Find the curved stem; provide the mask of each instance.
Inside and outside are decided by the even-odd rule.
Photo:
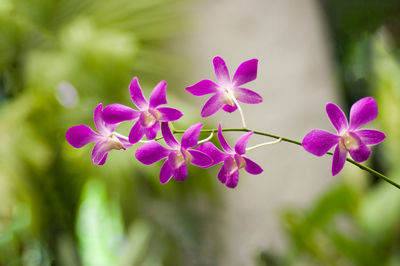
[[[260,131],[251,130],[246,128],[223,128],[222,131],[227,132],[250,132],[250,131],[254,132],[254,134],[265,136],[277,139],[280,139],[280,141],[291,143],[297,145],[302,146],[301,142],[288,138],[283,137],[276,135]],[[400,184],[397,183],[391,179],[384,175],[372,169],[349,158],[346,158],[347,161],[363,170],[364,170],[377,177],[383,180],[400,189]],[[211,133],[216,132],[219,130],[217,129],[204,129],[200,131],[203,132],[207,132]],[[173,130],[173,134],[179,134],[184,133],[184,130]],[[330,152],[325,153],[332,156],[334,154],[331,152]]]

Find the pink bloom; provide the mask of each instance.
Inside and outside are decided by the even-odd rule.
[[[262,97],[254,91],[240,87],[244,84],[256,79],[257,73],[257,69],[258,59],[252,59],[244,62],[239,66],[234,75],[232,81],[230,78],[229,72],[225,62],[221,57],[215,57],[213,61],[215,73],[218,81],[217,84],[210,80],[203,80],[185,89],[195,96],[200,96],[213,93],[214,94],[205,104],[201,112],[201,117],[207,117],[212,115],[218,111],[222,107],[223,110],[230,113],[237,109],[235,102],[235,100],[245,103],[254,104],[262,102]]]
[[[169,107],[158,107],[161,105],[167,104],[166,95],[166,89],[167,83],[164,81],[159,82],[153,90],[150,96],[149,102],[144,98],[143,93],[137,78],[134,76],[129,88],[132,101],[139,110],[135,110],[129,107],[119,104],[111,104],[104,109],[104,118],[107,123],[118,123],[124,121],[137,119],[136,123],[133,126],[129,134],[129,140],[132,144],[136,143],[142,139],[145,134],[148,139],[155,139],[160,127],[160,122],[165,122],[178,120],[183,114],[177,109]]]
[[[239,177],[239,170],[243,168],[250,174],[255,175],[261,174],[263,170],[258,164],[246,157],[244,155],[246,151],[246,147],[247,143],[253,132],[249,132],[244,134],[236,141],[234,150],[229,146],[222,134],[221,125],[220,123],[218,131],[218,138],[223,149],[225,153],[222,152],[218,149],[210,142],[205,143],[200,145],[196,150],[202,151],[210,156],[214,160],[213,165],[223,162],[223,164],[218,174],[219,180],[229,188],[234,188],[237,186]]]
[[[94,122],[96,128],[100,134],[96,133],[89,127],[85,125],[80,125],[69,128],[66,133],[66,139],[72,146],[76,148],[80,148],[91,142],[96,143],[93,149],[91,157],[94,164],[97,165],[103,165],[105,162],[109,151],[114,149],[118,150],[130,148],[132,145],[128,140],[113,132],[118,124],[109,124],[104,122],[103,117],[103,107],[100,103],[94,110]]]
[[[162,134],[166,143],[171,148],[169,149],[164,147],[156,141],[152,141],[143,145],[136,150],[135,156],[140,162],[146,165],[152,164],[162,159],[166,158],[160,172],[160,182],[164,184],[170,180],[172,176],[178,181],[182,181],[186,179],[188,174],[187,164],[191,164],[199,167],[206,168],[212,164],[212,159],[206,154],[197,150],[189,149],[197,145],[202,123],[198,123],[188,128],[183,135],[180,144],[174,137],[169,127],[167,122],[163,122],[161,126]]]
[[[365,161],[370,157],[371,151],[367,145],[374,145],[381,142],[386,138],[385,134],[377,130],[365,129],[358,129],[362,126],[376,118],[378,113],[376,101],[371,97],[365,97],[353,104],[350,111],[350,123],[349,125],[346,117],[341,109],[336,105],[330,102],[326,106],[326,111],[329,118],[338,133],[334,134],[319,129],[313,130],[307,134],[303,140],[302,145],[307,151],[317,156],[321,156],[328,152],[334,146],[336,146],[333,157],[332,172],[333,176],[339,173],[344,166],[348,152],[356,162],[361,162]]]

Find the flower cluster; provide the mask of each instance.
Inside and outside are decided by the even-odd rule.
[[[258,59],[252,59],[244,62],[238,67],[231,80],[227,65],[221,57],[214,57],[213,62],[217,82],[206,79],[186,88],[189,93],[196,96],[212,94],[201,110],[201,117],[207,117],[213,115],[221,108],[226,112],[231,113],[238,110],[242,119],[244,133],[236,142],[233,149],[227,142],[223,134],[224,128],[219,124],[218,130],[203,130],[211,133],[211,137],[199,141],[199,137],[202,131],[203,123],[197,123],[189,127],[183,134],[179,142],[175,137],[176,131],[170,127],[171,122],[179,120],[183,115],[178,109],[167,107],[166,90],[167,84],[164,80],[157,84],[151,93],[148,102],[144,96],[137,77],[133,78],[129,87],[130,96],[136,109],[117,103],[108,105],[103,110],[103,105],[99,104],[94,110],[94,122],[98,133],[94,132],[91,128],[85,125],[80,125],[69,128],[66,133],[66,139],[74,148],[80,148],[89,143],[95,143],[92,153],[92,162],[97,165],[103,165],[106,161],[108,153],[112,150],[126,150],[138,143],[145,143],[136,149],[135,156],[138,161],[146,165],[165,159],[160,171],[159,179],[162,184],[167,183],[172,177],[177,181],[182,181],[187,178],[189,171],[188,165],[204,168],[222,164],[218,174],[218,179],[229,188],[235,188],[239,180],[239,170],[243,168],[248,174],[257,175],[263,172],[262,168],[256,163],[244,155],[248,151],[264,145],[278,143],[282,138],[277,141],[260,144],[250,148],[246,148],[247,142],[254,132],[247,130],[242,109],[238,102],[252,104],[261,103],[263,99],[259,94],[241,86],[257,78]],[[348,123],[346,117],[341,109],[333,103],[327,103],[326,110],[329,118],[337,131],[337,135],[321,130],[313,130],[305,136],[302,145],[307,151],[318,156],[326,154],[332,147],[336,146],[333,158],[332,175],[338,174],[343,167],[348,153],[357,162],[362,162],[368,159],[371,152],[368,146],[380,143],[386,137],[381,131],[359,128],[368,122],[374,120],[377,115],[377,104],[373,98],[368,97],[360,100],[353,105],[350,112],[350,123]],[[128,137],[115,132],[116,127],[123,121],[134,121]],[[218,149],[210,140],[216,132],[222,150]],[[162,138],[155,138],[161,129]],[[166,146],[159,144],[160,139],[164,140]]]

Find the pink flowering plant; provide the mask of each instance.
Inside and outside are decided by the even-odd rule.
[[[367,160],[371,154],[369,146],[379,144],[387,136],[379,130],[360,128],[378,116],[377,102],[371,97],[365,97],[354,103],[350,110],[350,120],[348,121],[344,113],[337,105],[329,102],[326,106],[326,114],[336,130],[336,134],[320,129],[311,130],[301,142],[265,132],[248,129],[245,122],[245,115],[239,103],[255,104],[263,102],[262,96],[252,90],[242,87],[257,78],[258,59],[253,59],[246,61],[239,65],[232,78],[224,60],[220,57],[214,57],[213,64],[217,82],[205,79],[185,89],[194,96],[212,95],[205,103],[200,113],[201,117],[209,117],[221,109],[227,113],[240,112],[243,128],[223,128],[220,123],[217,129],[203,129],[203,123],[197,123],[184,130],[173,129],[172,122],[180,119],[184,115],[178,109],[165,106],[167,102],[166,93],[167,83],[163,81],[159,82],[151,93],[148,102],[144,96],[137,77],[133,78],[129,87],[130,96],[136,109],[117,103],[111,104],[104,108],[101,103],[94,109],[94,123],[99,134],[86,125],[73,126],[66,131],[66,139],[73,147],[80,148],[90,143],[95,143],[92,153],[92,162],[97,165],[103,165],[106,161],[108,154],[111,150],[127,150],[136,146],[135,158],[146,166],[164,160],[160,170],[159,179],[163,185],[173,178],[177,181],[184,181],[190,174],[190,167],[208,168],[220,165],[217,177],[228,189],[237,187],[241,168],[251,175],[260,175],[263,171],[261,166],[246,156],[246,152],[261,147],[278,143],[282,141],[302,146],[307,151],[317,156],[334,155],[331,172],[334,177],[342,170],[346,161],[399,188],[400,184],[361,163]],[[276,139],[251,147],[246,147],[249,139],[255,134]],[[222,134],[228,131],[244,132],[238,139],[232,149]],[[123,121],[132,121],[133,125],[127,138],[114,130]],[[221,148],[220,150],[211,141],[216,132]],[[206,139],[198,140],[201,132],[211,134]],[[183,134],[179,142],[174,136],[178,134]],[[164,138],[165,146],[158,142]],[[161,136],[157,137],[161,127]],[[333,153],[329,151],[334,148]]]

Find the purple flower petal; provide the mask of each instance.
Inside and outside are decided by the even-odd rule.
[[[221,108],[226,112],[231,113],[235,111],[236,109],[237,111],[237,108],[236,103],[234,106],[228,105],[230,104],[226,104]]]
[[[219,179],[221,183],[225,184],[226,182],[231,169],[236,163],[234,158],[231,156],[227,157],[226,157],[222,166],[218,174],[218,179]]]
[[[186,88],[185,89],[193,95],[196,96],[200,96],[208,94],[217,92],[219,86],[212,81],[210,80],[202,80],[194,85]]]
[[[344,148],[342,149],[341,150],[340,145],[337,145],[334,151],[333,157],[332,170],[332,175],[334,176],[338,174],[343,168],[346,160],[347,152]]]
[[[352,106],[350,112],[350,124],[349,128],[350,130],[354,130],[373,120],[377,117],[378,110],[377,109],[377,104],[374,98],[370,97],[366,97],[359,100],[355,103]]]
[[[378,144],[383,141],[386,137],[386,135],[382,132],[377,130],[363,129],[362,130],[358,130],[353,132],[354,133],[358,136],[365,145],[373,145]]]
[[[239,155],[245,154],[246,150],[246,146],[249,139],[253,133],[254,132],[250,132],[243,134],[237,141],[235,145],[235,149],[236,153],[241,154]]]
[[[150,140],[154,139],[157,135],[158,132],[160,128],[159,122],[157,121],[158,122],[154,123],[151,127],[147,128],[144,129],[145,134],[148,140]]]
[[[160,175],[159,178],[161,183],[164,184],[168,182],[171,178],[173,174],[172,169],[169,164],[168,158],[162,166],[160,171]]]
[[[239,171],[237,170],[235,171],[229,175],[227,176],[227,180],[225,184],[228,188],[235,188],[237,186],[239,177]]]
[[[104,165],[108,156],[108,153],[106,153],[102,160],[97,164],[99,165]]]
[[[224,104],[220,98],[220,96],[219,94],[215,94],[206,102],[202,109],[201,114],[202,117],[207,117],[212,115],[218,111]]]
[[[68,143],[72,146],[76,148],[80,148],[91,142],[95,142],[101,137],[96,133],[89,127],[85,125],[79,125],[69,128],[66,133],[66,139]]]
[[[200,132],[203,125],[202,123],[196,123],[188,128],[183,135],[181,139],[181,146],[186,149],[189,148],[193,147],[197,145]]]
[[[221,124],[219,124],[218,133],[217,135],[222,148],[223,148],[224,151],[228,153],[233,153],[233,151],[231,147],[229,146],[224,137],[222,133],[222,128]]]
[[[170,152],[169,156],[168,157],[169,164],[172,170],[173,175],[176,181],[181,181],[185,180],[188,174],[188,170],[186,165],[185,162],[180,162],[181,158],[179,156],[182,154],[179,152]]]
[[[304,138],[302,142],[302,147],[303,145],[304,149],[313,154],[318,156],[322,156],[323,155],[331,149],[334,145],[338,144],[339,140],[340,137],[328,132],[321,130],[315,129],[317,130],[313,130],[307,134]]]
[[[346,117],[342,110],[336,105],[332,103],[328,103],[326,106],[326,112],[331,122],[339,134],[340,134],[344,131],[347,130],[348,126],[347,118]]]
[[[167,157],[171,151],[167,149],[155,141],[151,141],[151,142],[145,144],[138,148],[135,153],[135,157],[142,163],[146,165],[149,165],[154,163],[162,159]]]
[[[172,133],[169,127],[168,122],[162,122],[161,125],[161,129],[163,138],[167,145],[174,149],[177,149],[180,145]]]
[[[236,71],[233,78],[233,82],[235,86],[239,86],[243,84],[247,83],[257,78],[257,68],[258,60],[256,59],[252,59],[247,61],[246,61],[241,64]]]
[[[206,153],[196,150],[188,150],[188,151],[192,156],[191,164],[203,168],[207,168],[213,165],[213,161]]]
[[[167,83],[164,81],[160,81],[153,90],[150,96],[149,100],[149,104],[150,108],[155,108],[159,106],[160,105],[165,104],[167,103],[166,96],[166,91]]]
[[[91,158],[92,158],[92,162],[96,165],[100,165],[105,163],[104,157],[106,156],[110,149],[107,146],[107,141],[101,141],[96,143],[92,151]]]
[[[370,148],[363,144],[364,145],[360,145],[358,149],[352,150],[349,151],[350,155],[354,160],[354,161],[359,162],[363,162],[367,160],[370,156],[371,152]]]
[[[148,105],[148,103],[146,99],[144,98],[143,93],[138,80],[137,77],[134,77],[131,82],[130,86],[129,87],[130,91],[130,95],[133,102],[140,110],[144,110],[147,109]]]
[[[262,96],[261,96],[257,93],[251,90],[244,88],[236,88],[234,89],[234,93],[235,95],[237,100],[244,103],[253,104],[261,103],[263,100]]]
[[[135,123],[130,131],[129,136],[129,142],[133,144],[134,144],[140,141],[143,137],[145,133],[145,131],[143,127],[142,128],[141,124],[139,120],[135,122]]]
[[[221,57],[217,56],[218,57],[214,57],[213,62],[215,72],[217,79],[219,83],[226,83],[230,82],[230,78],[228,69],[225,62]]]
[[[173,169],[172,168],[174,179],[177,181],[184,181],[187,177],[188,173],[188,169],[186,165],[187,164],[182,164],[179,168]]]
[[[263,171],[263,170],[258,164],[246,157],[242,156],[246,163],[245,170],[250,174],[257,175],[262,173]]]
[[[214,144],[210,142],[207,142],[200,145],[195,149],[208,155],[213,161],[212,165],[209,166],[212,166],[221,163],[228,155],[219,150]]]
[[[124,121],[137,119],[136,118],[140,116],[140,112],[129,107],[119,104],[111,104],[104,108],[103,113],[104,122],[112,124],[118,123]]]
[[[106,135],[110,134],[110,130],[105,126],[105,123],[103,119],[103,113],[102,115],[103,109],[103,105],[100,103],[94,110],[94,120],[95,126],[98,131],[101,135]]]
[[[224,184],[226,184],[231,178],[232,173],[237,172],[238,172],[238,170],[236,162],[234,157],[232,156],[230,156],[225,159],[223,164],[218,174],[218,179]]]
[[[183,116],[182,112],[177,109],[169,107],[158,107],[156,110],[161,113],[160,121],[163,122],[175,121],[179,119]]]

